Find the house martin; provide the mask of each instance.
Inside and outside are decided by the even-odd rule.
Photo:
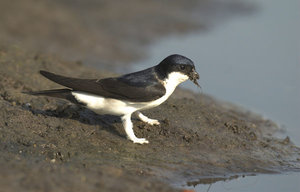
[[[116,77],[100,79],[82,79],[62,76],[46,71],[40,71],[40,74],[52,81],[66,87],[62,89],[45,90],[27,93],[33,95],[42,95],[66,99],[76,104],[82,105],[98,114],[108,114],[120,116],[128,139],[136,143],[142,144],[149,143],[145,138],[137,138],[134,133],[133,128],[133,124],[131,120],[131,116],[135,111],[140,120],[151,125],[158,125],[160,124],[158,120],[148,118],[140,112],[140,111],[158,106],[168,99],[178,85],[183,82],[189,79],[198,86],[199,75],[196,71],[193,61],[181,55],[175,54],[167,57],[156,66],[140,71]]]

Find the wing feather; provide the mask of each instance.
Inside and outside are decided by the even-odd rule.
[[[161,97],[165,94],[165,89],[163,85],[157,81],[154,81],[154,77],[148,77],[152,75],[146,75],[144,71],[141,74],[127,75],[115,78],[108,78],[99,80],[95,79],[83,79],[67,77],[59,75],[45,71],[39,71],[43,76],[59,84],[70,88],[75,91],[80,91],[105,97],[129,101],[144,102],[155,100]],[[147,81],[144,81],[143,77],[147,78]]]

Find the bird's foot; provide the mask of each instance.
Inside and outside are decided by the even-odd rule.
[[[143,121],[151,125],[160,125],[160,122],[158,120],[154,119],[149,119],[148,117],[147,121]]]
[[[134,138],[136,139],[132,139],[133,143],[143,144],[147,144],[150,142],[144,138]]]
[[[147,117],[140,112],[137,113],[139,114],[137,114],[140,120],[151,125],[160,125],[160,122],[159,121],[155,119],[151,119]]]

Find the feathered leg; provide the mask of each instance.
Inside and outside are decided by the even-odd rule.
[[[125,131],[129,140],[133,141],[133,143],[137,143],[141,144],[148,143],[150,142],[144,138],[137,138],[134,133],[133,129],[133,125],[131,119],[131,114],[127,114],[121,117]]]

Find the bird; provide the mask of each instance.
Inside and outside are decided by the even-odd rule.
[[[134,143],[143,144],[150,143],[146,138],[139,138],[135,135],[131,119],[132,113],[137,113],[137,117],[142,121],[151,125],[157,125],[161,124],[158,120],[149,118],[140,112],[140,111],[152,108],[158,106],[168,99],[178,85],[183,82],[189,79],[195,84],[200,87],[197,81],[199,79],[199,75],[192,60],[184,56],[178,54],[174,54],[165,58],[158,64],[152,67],[140,71],[127,74],[116,77],[105,78],[101,79],[84,79],[62,76],[41,69],[40,74],[46,78],[56,83],[66,87],[66,88],[57,89],[26,92],[28,94],[38,96],[40,95],[61,98],[76,104],[81,105],[93,111],[97,114],[108,114],[121,117],[122,122],[127,138]]]

